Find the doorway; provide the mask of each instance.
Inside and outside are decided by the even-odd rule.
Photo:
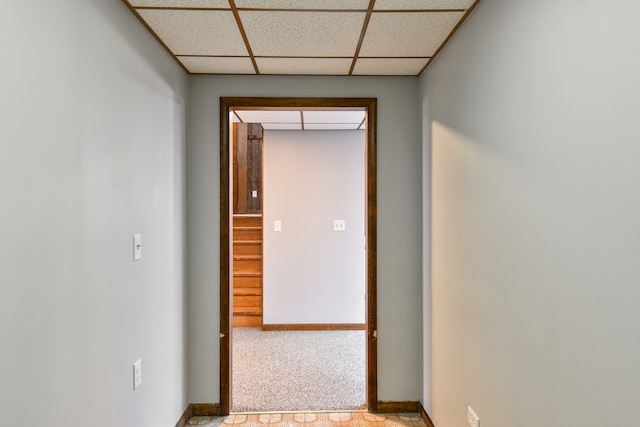
[[[220,337],[220,393],[221,413],[228,414],[231,408],[231,342],[232,314],[230,308],[231,289],[230,252],[230,146],[229,142],[230,130],[229,113],[234,109],[284,109],[291,108],[310,109],[363,110],[366,114],[365,170],[366,254],[366,293],[365,316],[366,376],[367,389],[366,394],[366,408],[374,412],[377,408],[377,332],[376,309],[376,151],[376,114],[377,100],[370,98],[231,98],[221,97],[220,102],[220,213]]]

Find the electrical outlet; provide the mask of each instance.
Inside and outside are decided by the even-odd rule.
[[[346,224],[344,219],[340,220],[334,220],[334,231],[345,231],[346,229]]]
[[[470,427],[480,427],[480,422],[478,417],[470,406],[468,406],[468,423]]]
[[[133,365],[133,389],[136,390],[140,385],[142,380],[141,373],[141,359],[138,359]]]

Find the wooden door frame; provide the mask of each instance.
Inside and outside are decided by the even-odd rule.
[[[276,98],[254,97],[220,97],[220,104],[220,409],[223,416],[230,413],[231,395],[231,340],[232,314],[230,310],[230,182],[230,148],[229,144],[230,134],[229,124],[230,113],[233,108],[268,109],[304,108],[309,109],[363,109],[367,115],[366,138],[366,207],[367,251],[366,308],[365,327],[366,333],[367,409],[372,412],[377,411],[378,402],[377,397],[377,152],[376,148],[377,126],[377,98]]]

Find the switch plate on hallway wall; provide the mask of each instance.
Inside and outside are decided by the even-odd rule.
[[[470,406],[468,406],[468,423],[470,427],[480,427],[479,421],[479,417],[478,417]]]
[[[281,220],[274,220],[274,232],[281,232],[282,230],[282,224]]]
[[[142,256],[141,251],[141,234],[134,234],[133,239],[133,257],[134,261],[136,261],[140,260]]]

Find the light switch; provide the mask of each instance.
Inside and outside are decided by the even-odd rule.
[[[346,229],[346,224],[344,219],[340,220],[334,220],[334,231],[345,231]]]
[[[281,232],[282,230],[282,224],[281,220],[275,220],[274,223],[274,232]]]
[[[133,257],[134,261],[140,260],[142,256],[141,251],[141,245],[142,247],[141,240],[141,234],[135,234],[133,237]]]
[[[252,196],[253,198],[257,198],[258,196],[258,194],[256,190],[253,190],[252,192]]]

